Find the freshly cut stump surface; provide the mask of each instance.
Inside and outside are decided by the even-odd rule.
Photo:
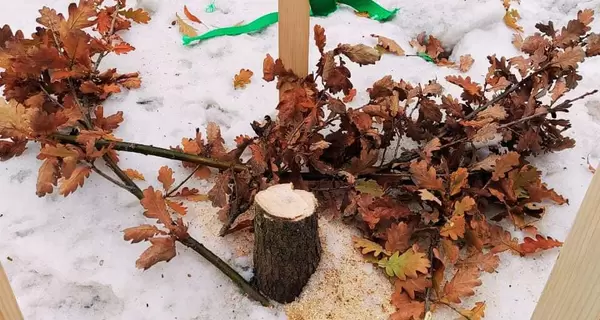
[[[319,264],[321,255],[321,245],[318,230],[318,220],[315,212],[317,201],[312,193],[301,190],[294,190],[292,184],[281,184],[270,187],[258,193],[255,198],[255,216],[254,223],[255,233],[254,256],[255,277],[258,288],[266,295],[272,299],[281,303],[288,303],[294,301],[300,294]]]

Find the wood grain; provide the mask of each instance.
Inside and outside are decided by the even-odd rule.
[[[533,314],[532,320],[549,320],[582,319],[596,320],[600,318],[600,206],[600,173],[596,173],[585,195],[572,227],[552,271]]]
[[[279,20],[278,24],[279,32],[279,57],[282,61],[286,69],[291,69],[298,77],[305,77],[308,73],[309,40],[310,18],[310,6],[308,0],[278,0],[278,8]],[[286,86],[281,86],[280,93],[288,89]]]
[[[19,308],[14,294],[12,290],[9,282],[1,263],[0,264],[0,320],[22,320],[23,317]]]

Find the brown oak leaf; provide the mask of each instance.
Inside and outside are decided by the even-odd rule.
[[[461,303],[461,298],[472,296],[475,295],[474,288],[483,284],[479,278],[479,270],[476,268],[461,268],[456,272],[451,280],[445,285],[443,290],[444,294],[441,300],[450,302],[455,303]]]
[[[419,188],[424,188],[430,190],[437,190],[441,191],[444,189],[442,180],[438,178],[435,168],[429,167],[427,161],[421,160],[423,161],[413,162],[410,165],[410,172],[415,183]]]
[[[136,243],[147,240],[153,237],[158,234],[167,234],[163,231],[158,229],[156,226],[146,224],[135,227],[128,228],[123,230],[124,234],[124,241],[131,241],[131,243]]]
[[[169,191],[175,181],[173,177],[173,170],[167,166],[163,166],[159,169],[158,176],[158,181],[162,183],[163,187],[163,188],[167,193]]]
[[[157,263],[162,261],[169,262],[176,254],[175,244],[175,240],[171,237],[155,237],[149,239],[152,245],[148,249],[143,252],[136,262],[136,266],[137,268],[146,270]]]
[[[396,279],[395,284],[395,291],[398,292],[402,292],[402,291],[406,292],[411,299],[415,299],[415,292],[420,292],[422,293],[426,291],[426,289],[431,287],[432,285],[431,279],[429,279],[424,275],[420,275],[419,278],[402,280]]]
[[[387,251],[394,252],[398,251],[403,252],[410,247],[410,240],[413,230],[413,229],[403,222],[392,225],[386,232],[387,239],[385,244],[385,248]]]

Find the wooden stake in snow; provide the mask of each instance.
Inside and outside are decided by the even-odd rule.
[[[310,9],[309,0],[278,0],[278,12],[279,18],[278,27],[279,33],[278,37],[279,49],[279,57],[282,61],[286,69],[291,69],[295,74],[301,78],[307,76],[308,72],[309,42],[310,24]],[[291,88],[288,83],[284,83],[281,87],[279,93],[281,99],[283,92]]]
[[[6,275],[1,264],[0,265],[0,320],[22,320],[23,317],[19,308],[17,302]]]
[[[321,253],[321,245],[318,233],[318,224],[315,212],[317,202],[313,194],[302,190],[294,190],[292,184],[278,184],[258,193],[255,197],[255,216],[254,223],[255,233],[254,256],[255,277],[259,290],[272,299],[282,303],[292,302],[295,298],[299,296],[310,277],[315,271],[320,261]]]
[[[559,256],[531,319],[538,320],[586,319],[595,320],[600,319],[600,303],[598,303],[600,283],[600,267],[598,263],[600,259],[600,202],[600,172],[596,172],[588,188],[572,227],[560,252]]]

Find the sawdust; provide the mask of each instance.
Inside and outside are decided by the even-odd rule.
[[[323,246],[323,252],[320,265],[300,296],[296,301],[284,307],[289,320],[368,320],[387,319],[394,310],[389,301],[392,291],[392,287],[384,275],[372,266],[364,262],[352,245],[351,236],[359,234],[354,229],[339,222],[320,219],[320,233]]]

